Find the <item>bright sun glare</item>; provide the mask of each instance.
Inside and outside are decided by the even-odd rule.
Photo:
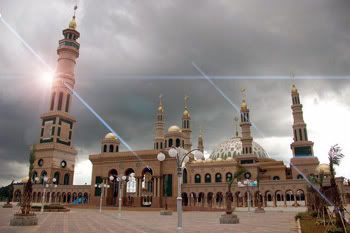
[[[51,86],[53,80],[54,74],[51,72],[44,72],[43,74],[42,72],[41,79],[41,83],[45,86]]]

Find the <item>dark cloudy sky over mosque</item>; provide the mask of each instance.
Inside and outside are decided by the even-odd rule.
[[[152,148],[154,117],[159,95],[163,93],[166,116],[166,125],[181,124],[184,95],[189,95],[193,131],[192,139],[195,146],[200,127],[204,129],[205,149],[209,154],[214,147],[234,134],[233,117],[238,114],[228,101],[190,65],[193,61],[203,70],[233,103],[239,105],[241,99],[240,88],[247,88],[247,101],[251,111],[251,119],[258,129],[253,129],[254,139],[263,146],[272,158],[284,160],[287,165],[291,156],[292,124],[290,89],[292,81],[288,77],[292,71],[296,76],[295,82],[299,90],[304,107],[304,117],[308,126],[309,138],[315,142],[314,150],[321,162],[326,162],[327,152],[331,144],[340,143],[346,156],[338,170],[338,175],[350,177],[350,172],[346,168],[350,161],[350,146],[348,141],[350,129],[350,77],[350,2],[345,0],[313,0],[303,1],[281,0],[253,1],[230,0],[206,1],[170,0],[154,1],[126,0],[92,1],[79,1],[77,19],[81,48],[77,66],[76,89],[87,102],[135,149]],[[50,88],[41,77],[48,69],[26,49],[18,38],[0,21],[0,186],[25,176],[30,145],[39,141],[40,114],[48,110],[48,99]],[[2,0],[0,4],[0,13],[5,21],[54,69],[57,60],[56,50],[63,29],[67,27],[72,15],[75,1],[46,1]],[[71,112],[77,119],[73,140],[78,150],[75,183],[90,183],[91,166],[87,155],[99,152],[101,139],[107,131],[75,98]]]

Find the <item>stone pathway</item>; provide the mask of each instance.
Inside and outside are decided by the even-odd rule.
[[[11,217],[18,209],[18,207],[11,209],[0,208],[0,232],[3,233],[122,233],[126,232],[135,233],[172,233],[176,232],[177,216],[175,211],[172,216],[161,216],[158,211],[124,211],[121,219],[117,219],[117,210],[104,210],[101,215],[97,209],[72,209],[67,213],[51,213],[37,214],[39,218],[39,225],[27,227],[13,227],[8,225]],[[246,233],[287,233],[296,232],[296,226],[294,219],[296,212],[288,211],[268,211],[263,214],[258,214],[240,211],[236,212],[240,220],[240,224],[230,225],[225,225],[219,224],[219,218],[222,213],[218,212],[184,212],[183,218],[184,224],[184,233],[211,233],[218,232],[229,233],[233,232]]]

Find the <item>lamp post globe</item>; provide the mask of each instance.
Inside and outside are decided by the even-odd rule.
[[[124,175],[123,177],[122,175],[122,180],[125,181],[127,177]]]
[[[46,176],[44,176],[44,181],[47,182],[48,181],[48,177]]]
[[[112,174],[109,178],[110,181],[113,181],[114,180],[114,176]]]
[[[158,153],[157,157],[158,161],[164,161],[165,159],[165,154],[161,152],[159,153]]]
[[[54,184],[56,182],[56,178],[53,178],[52,181]]]
[[[170,157],[176,157],[178,153],[176,149],[175,148],[171,148],[168,152]]]

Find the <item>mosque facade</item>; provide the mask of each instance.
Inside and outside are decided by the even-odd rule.
[[[119,139],[112,133],[105,134],[101,142],[101,153],[89,155],[92,165],[92,174],[91,185],[73,185],[74,170],[77,153],[72,141],[76,119],[70,114],[72,97],[67,85],[74,90],[75,80],[75,68],[79,54],[80,43],[77,41],[80,35],[76,28],[75,16],[73,17],[68,28],[63,30],[63,39],[59,40],[57,66],[51,94],[48,112],[41,115],[41,125],[39,142],[32,147],[36,157],[33,170],[33,202],[43,202],[68,204],[99,205],[100,201],[105,206],[117,206],[121,200],[123,206],[133,207],[176,208],[177,188],[177,179],[176,160],[168,155],[169,149],[175,147],[189,151],[194,148],[192,141],[192,121],[188,102],[189,98],[185,96],[184,107],[180,126],[174,125],[166,129],[165,107],[161,97],[155,116],[153,146],[149,149],[134,151],[122,151]],[[185,209],[198,209],[223,208],[230,197],[235,207],[252,206],[303,206],[307,204],[307,195],[308,185],[304,178],[322,173],[329,176],[329,167],[325,164],[320,164],[313,151],[313,142],[308,139],[307,126],[304,121],[301,101],[298,89],[293,85],[291,89],[291,107],[293,118],[292,130],[293,140],[290,146],[292,153],[290,163],[294,166],[287,166],[281,161],[270,158],[262,146],[255,142],[251,133],[251,113],[245,97],[242,98],[240,109],[240,118],[235,118],[237,133],[213,149],[209,159],[197,160],[191,155],[188,162],[183,169],[182,188],[182,202]],[[344,183],[344,177],[337,177],[337,181],[344,203],[350,203],[350,186]],[[228,184],[234,173],[242,167],[246,170],[239,182],[232,183],[233,196],[227,195]],[[14,198],[18,201],[23,191],[23,183],[15,184]],[[201,132],[197,139],[197,149],[204,152],[204,140]],[[165,161],[159,161],[156,156],[161,152],[166,155]],[[44,177],[49,178],[44,192]]]

